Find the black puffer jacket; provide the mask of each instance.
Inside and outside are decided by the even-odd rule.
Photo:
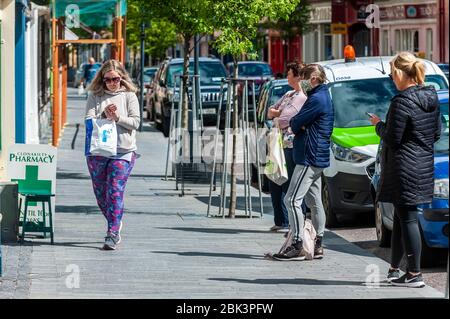
[[[401,92],[392,98],[386,122],[379,122],[376,127],[377,134],[381,137],[383,145],[381,157],[381,174],[377,197],[377,201],[406,205],[415,205],[432,202],[434,187],[434,143],[440,138],[440,114],[438,96],[433,86],[413,86]]]

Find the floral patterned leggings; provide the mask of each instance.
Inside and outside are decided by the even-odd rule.
[[[106,219],[108,224],[108,232],[117,234],[120,228],[120,224],[123,216],[124,202],[123,198],[126,184],[136,159],[136,155],[133,153],[131,162],[124,160],[111,159],[100,156],[87,156],[87,163],[91,177],[94,191],[98,205]]]

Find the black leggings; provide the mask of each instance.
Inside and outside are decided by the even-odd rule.
[[[402,259],[405,251],[407,255],[407,263],[408,267],[407,271],[412,272],[420,272],[421,242],[421,237],[419,229],[417,215],[418,213],[417,206],[395,205],[393,229],[392,235],[391,266],[393,268],[399,268]]]

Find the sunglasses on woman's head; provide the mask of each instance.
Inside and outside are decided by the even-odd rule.
[[[106,83],[111,83],[111,82],[115,83],[119,83],[121,79],[120,77],[115,77],[111,78],[105,77],[104,79],[103,77],[103,82]]]

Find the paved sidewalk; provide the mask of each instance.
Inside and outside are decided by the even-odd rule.
[[[323,260],[296,262],[278,262],[263,259],[264,252],[277,251],[284,239],[282,234],[268,232],[274,216],[267,214],[262,218],[245,218],[225,219],[206,216],[208,187],[190,189],[185,197],[180,197],[173,181],[163,181],[167,140],[146,122],[144,132],[138,134],[139,158],[127,186],[122,244],[117,251],[102,251],[105,221],[96,204],[83,154],[84,140],[84,128],[80,129],[74,151],[70,147],[77,123],[83,123],[84,101],[73,98],[69,100],[68,125],[65,130],[58,154],[58,171],[55,224],[55,245],[51,246],[48,239],[30,239],[25,246],[16,245],[4,246],[5,276],[0,282],[0,298],[245,298],[440,298],[444,295],[429,287],[421,289],[408,289],[393,287],[381,282],[379,288],[368,287],[365,282],[369,274],[383,280],[389,264],[331,232],[325,234],[325,256]],[[265,211],[270,211],[270,198],[264,194]],[[257,192],[254,192],[254,207],[258,207]],[[79,271],[79,288],[77,288],[77,271]]]

